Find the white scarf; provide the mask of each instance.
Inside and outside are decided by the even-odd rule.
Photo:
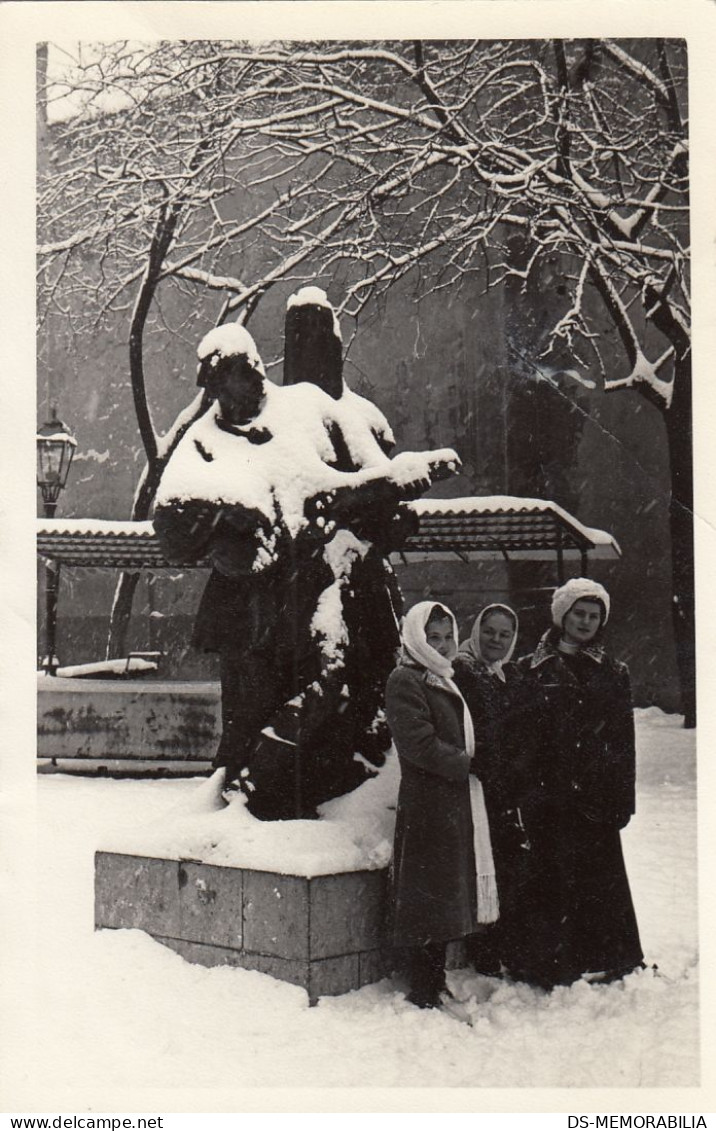
[[[451,662],[428,644],[425,631],[427,622],[436,606],[451,620],[454,640],[457,647],[457,625],[453,613],[443,604],[433,601],[424,601],[413,606],[403,618],[402,637],[404,654],[432,674],[436,683],[458,697],[462,703],[465,741],[467,754],[472,758],[475,748],[474,730],[471,716],[465,700],[452,678],[453,670]],[[489,826],[482,784],[474,774],[469,776],[471,810],[473,823],[476,870],[478,923],[495,922],[499,916],[499,904]]]

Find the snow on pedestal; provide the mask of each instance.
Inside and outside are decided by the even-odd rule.
[[[320,820],[260,821],[249,812],[245,796],[238,793],[228,806],[221,798],[224,770],[219,770],[199,785],[194,784],[186,800],[148,822],[105,833],[97,845],[101,851],[178,860],[188,859],[214,865],[313,877],[330,873],[385,869],[391,856],[399,778],[398,758],[392,750],[380,770],[356,790],[319,806]]]

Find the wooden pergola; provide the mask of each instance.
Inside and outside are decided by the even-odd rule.
[[[585,526],[557,504],[542,500],[508,496],[479,496],[448,499],[425,499],[406,505],[420,517],[419,532],[408,539],[403,550],[393,556],[395,561],[416,561],[456,557],[466,562],[485,560],[554,560],[559,584],[563,581],[565,560],[579,561],[582,573],[587,573],[589,559],[617,559],[620,555],[618,544],[608,532]],[[91,519],[38,519],[37,549],[40,556],[67,566],[114,568],[133,571],[175,568],[165,559],[151,521],[138,522]],[[198,568],[210,568],[210,561],[196,562]]]

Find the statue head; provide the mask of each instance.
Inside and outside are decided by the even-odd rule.
[[[199,362],[197,377],[197,384],[205,389],[208,397],[219,401],[222,418],[233,424],[246,424],[260,412],[265,395],[265,370],[253,339],[244,327],[236,323],[216,327],[204,337],[197,351]]]

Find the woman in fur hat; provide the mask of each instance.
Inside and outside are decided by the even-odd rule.
[[[629,674],[626,665],[610,658],[601,644],[602,630],[609,616],[610,598],[604,587],[587,578],[573,578],[555,591],[552,603],[552,625],[534,652],[519,663],[541,701],[543,717],[535,736],[540,753],[536,788],[525,815],[537,875],[525,915],[531,923],[535,954],[526,975],[546,985],[569,984],[583,975],[591,981],[614,981],[642,965],[642,950],[620,842],[620,831],[628,822],[635,809],[635,742]]]
[[[483,784],[491,834],[497,882],[500,895],[500,916],[497,923],[481,930],[468,942],[467,954],[476,971],[487,974],[499,974],[503,966],[510,970],[524,965],[525,927],[523,913],[525,886],[530,883],[530,846],[521,811],[533,788],[535,751],[534,732],[537,712],[534,695],[529,693],[527,677],[511,659],[517,643],[518,619],[513,609],[500,603],[487,605],[475,619],[469,638],[461,644],[454,665],[454,678],[470,710],[475,732],[475,753],[471,770]]]
[[[445,981],[446,942],[471,935],[479,922],[490,922],[498,916],[498,901],[488,822],[480,783],[469,775],[475,745],[469,711],[453,679],[452,661],[458,648],[454,615],[444,605],[427,600],[410,608],[403,621],[401,662],[388,679],[386,690],[386,714],[399,759],[401,778],[397,806],[392,876],[392,924],[394,945],[408,951],[411,1002],[423,1008],[439,1006],[449,995]]]

